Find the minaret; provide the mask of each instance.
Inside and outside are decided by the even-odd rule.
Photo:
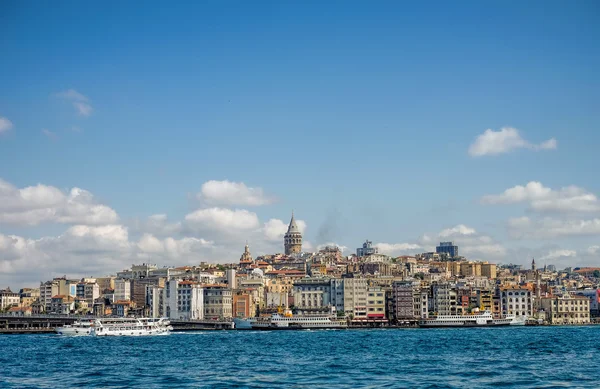
[[[302,235],[297,225],[294,217],[294,213],[292,211],[292,216],[289,224],[288,229],[284,237],[284,244],[285,254],[288,255],[301,252],[302,250]]]

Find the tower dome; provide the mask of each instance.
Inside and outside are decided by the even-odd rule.
[[[302,235],[299,229],[295,220],[294,214],[292,211],[292,216],[289,224],[288,229],[284,237],[284,244],[285,254],[288,255],[301,252],[302,250]]]

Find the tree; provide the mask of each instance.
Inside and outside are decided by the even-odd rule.
[[[600,270],[594,270],[593,275],[596,278],[600,278]]]

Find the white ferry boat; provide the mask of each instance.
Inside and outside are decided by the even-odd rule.
[[[501,318],[494,318],[492,314],[488,309],[480,313],[478,312],[471,315],[439,315],[433,318],[427,319],[421,319],[419,322],[419,326],[423,328],[457,327],[476,327],[499,326],[508,326],[516,320],[514,315],[508,315]]]
[[[239,330],[250,330],[252,329],[252,325],[256,322],[257,318],[234,318],[233,321],[234,325],[234,329]]]
[[[104,318],[96,320],[93,324],[91,335],[98,336],[138,336],[161,335],[169,335],[173,328],[168,320],[164,318],[157,319],[153,318]]]
[[[55,328],[55,332],[60,335],[69,336],[87,336],[91,335],[93,322],[91,321],[75,321],[73,324]]]
[[[294,315],[287,309],[283,315],[278,313],[273,314],[269,317],[259,317],[251,324],[252,329],[263,330],[288,330],[311,329],[342,329],[347,327],[346,321],[339,320],[333,315]]]

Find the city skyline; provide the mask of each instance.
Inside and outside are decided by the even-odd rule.
[[[515,2],[490,10],[478,3],[428,6],[385,3],[376,9],[365,5],[240,5],[231,10],[222,5],[140,9],[128,4],[113,8],[79,4],[33,5],[13,3],[1,5],[6,23],[0,23],[2,62],[0,98],[0,287],[32,286],[56,276],[100,276],[143,262],[177,266],[207,262],[236,263],[247,240],[254,256],[284,252],[283,239],[293,209],[306,251],[337,243],[348,256],[368,238],[383,254],[398,255],[433,251],[440,242],[453,241],[467,259],[528,265],[534,256],[539,266],[600,266],[600,184],[589,178],[597,176],[600,114],[597,109],[600,59],[596,44],[600,28],[592,17],[598,9],[594,2],[535,2],[524,5]]]

